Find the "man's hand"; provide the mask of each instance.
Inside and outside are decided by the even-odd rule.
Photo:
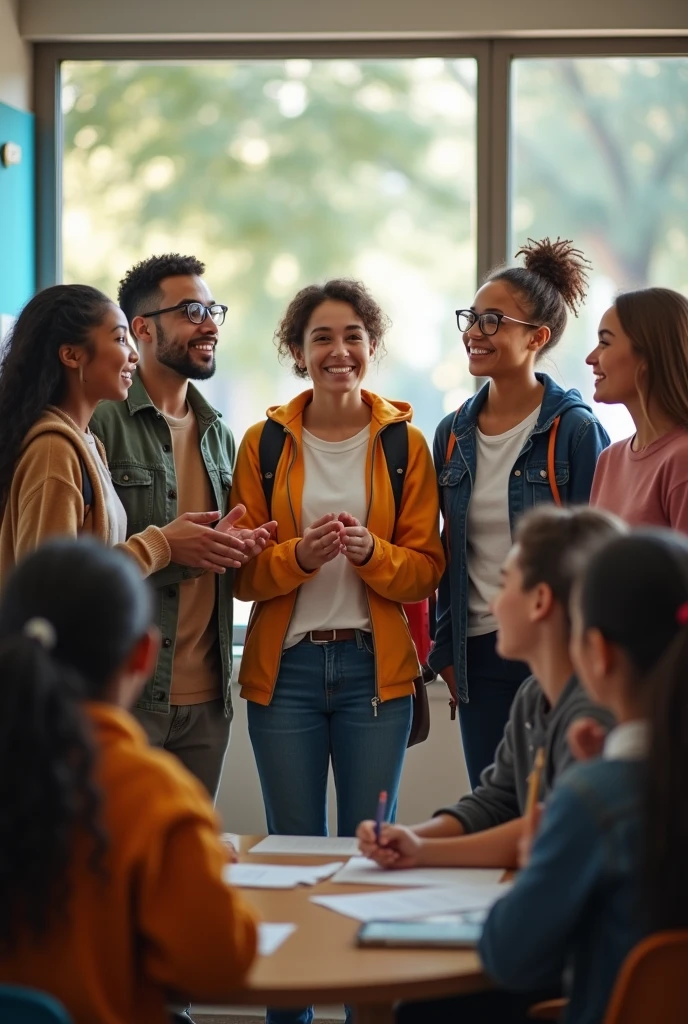
[[[233,524],[243,517],[246,511],[245,506],[237,505],[219,522],[216,528],[216,533],[222,533],[228,536],[232,536],[244,544],[243,552],[247,561],[259,554],[263,551],[271,535],[277,529],[277,521],[271,521],[253,529],[243,529],[237,528]]]
[[[357,519],[346,512],[341,512],[337,520],[344,526],[343,552],[349,561],[355,565],[363,565],[370,559],[374,548],[374,537]]]
[[[403,826],[384,824],[381,829],[379,843],[376,837],[376,823],[371,820],[360,822],[357,831],[357,837],[359,841],[359,849],[362,854],[387,869],[403,869],[415,867],[422,863],[422,855],[425,842],[410,829]]]
[[[305,572],[312,572],[333,559],[343,550],[343,540],[344,528],[332,513],[325,515],[307,527],[301,539],[296,546],[295,553],[298,564]]]
[[[584,717],[573,722],[567,733],[567,740],[571,751],[576,761],[585,761],[594,759],[601,756],[608,731],[595,719],[588,717]]]
[[[238,568],[248,560],[245,542],[229,534],[219,533],[209,525],[220,520],[222,514],[218,511],[203,513],[186,513],[165,526],[162,531],[170,547],[172,562],[222,574],[229,568]]]

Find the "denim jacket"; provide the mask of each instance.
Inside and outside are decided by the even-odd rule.
[[[149,397],[139,375],[135,374],[127,399],[122,402],[106,401],[99,405],[90,424],[92,431],[104,444],[114,485],[127,513],[129,537],[151,525],[164,526],[177,517],[177,486],[170,428]],[[137,707],[168,714],[177,628],[180,583],[198,575],[200,570],[171,563],[167,567],[151,575],[149,581],[154,589],[156,623],[162,635],[162,644],[153,678],[147,683]],[[224,513],[228,511],[236,446],[231,431],[220,421],[220,414],[207,403],[198,390],[189,384],[188,401],[198,420],[201,452],[209,478],[217,509]],[[216,577],[218,632],[221,659],[222,689],[227,716],[231,714],[230,680],[232,664],[233,604],[233,571]]]
[[[542,826],[527,869],[518,875],[512,890],[491,909],[478,949],[487,972],[500,986],[517,992],[556,987],[563,979],[570,1001],[565,1017],[566,1024],[600,1024],[619,968],[628,953],[648,932],[642,900],[643,805],[645,761],[599,759],[573,767],[561,777],[545,809]]]
[[[466,652],[469,584],[466,557],[468,508],[476,472],[476,432],[478,415],[487,397],[488,383],[477,394],[463,404],[457,414],[451,413],[440,422],[434,438],[433,453],[440,491],[441,508],[444,519],[443,536],[448,563],[439,585],[435,640],[428,661],[436,673],[453,664],[459,698],[466,703],[469,699],[466,671]],[[610,442],[608,435],[576,389],[565,391],[549,375],[537,373],[537,377],[544,385],[544,395],[538,420],[524,444],[511,472],[508,497],[509,520],[512,533],[519,517],[526,510],[544,502],[554,502],[547,471],[549,434],[555,418],[560,417],[555,453],[556,481],[563,504],[588,504],[597,458]],[[446,455],[450,434],[452,430],[457,440],[448,463]]]

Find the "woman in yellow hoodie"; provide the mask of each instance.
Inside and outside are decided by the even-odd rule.
[[[2,790],[0,824],[0,982],[36,987],[57,996],[78,1024],[167,1024],[166,1000],[170,991],[201,1001],[223,1002],[239,987],[256,953],[256,916],[222,878],[228,855],[219,838],[216,817],[206,792],[173,755],[150,748],[144,733],[128,712],[154,665],[159,640],[152,623],[152,597],[133,560],[91,539],[51,541],[29,557],[9,577],[0,604],[0,775]]]
[[[5,345],[0,372],[0,584],[22,556],[34,550],[45,538],[58,535],[76,536],[85,532],[109,544],[121,544],[146,576],[173,563],[219,572],[242,564],[245,544],[234,530],[225,531],[233,519],[229,515],[221,533],[211,528],[223,512],[188,513],[159,528],[154,526],[127,538],[127,516],[110,478],[102,445],[88,429],[90,420],[100,400],[125,400],[139,356],[129,343],[127,320],[121,310],[97,289],[82,285],[56,285],[37,293],[22,310]]]
[[[282,427],[281,451],[271,483],[271,518],[278,521],[277,535],[258,556],[238,572],[235,593],[240,599],[254,601],[241,667],[242,696],[249,700],[248,719],[271,833],[326,835],[326,783],[330,757],[336,777],[339,834],[353,836],[362,810],[374,813],[381,789],[387,791],[389,815],[393,814],[410,725],[413,679],[421,673],[401,604],[424,599],[434,591],[444,564],[438,529],[438,499],[430,453],[421,432],[409,424],[412,409],[405,403],[392,403],[361,389],[370,362],[379,352],[388,321],[362,284],[342,279],[300,291],[288,308],[277,332],[281,354],[292,360],[297,377],[310,377],[313,386],[285,406],[269,409],[268,418]],[[239,452],[231,499],[248,507],[248,526],[266,521],[267,505],[260,451],[265,420],[248,430]],[[404,424],[409,449],[406,464],[391,470],[382,445],[385,433],[393,424]],[[397,517],[390,471],[405,476]]]

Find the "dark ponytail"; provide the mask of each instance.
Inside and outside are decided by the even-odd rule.
[[[540,241],[530,239],[516,254],[516,258],[524,256],[524,267],[498,267],[487,276],[486,281],[506,281],[522,297],[528,317],[536,325],[550,327],[551,338],[540,354],[556,345],[563,334],[567,321],[567,309],[576,315],[586,296],[588,275],[590,264],[581,251],[574,247],[571,241],[558,238],[553,242],[546,238]]]
[[[584,629],[594,628],[625,652],[636,674],[632,683],[648,703],[652,739],[648,761],[645,816],[644,894],[652,930],[688,927],[688,885],[684,866],[688,853],[688,802],[685,795],[688,776],[688,583],[688,538],[675,533],[658,530],[638,532],[610,543],[590,562],[580,589],[581,612]]]
[[[111,303],[106,295],[94,288],[83,285],[55,285],[38,293],[23,308],[6,341],[0,366],[0,436],[3,440],[0,449],[0,510],[4,507],[9,493],[12,477],[24,437],[49,405],[58,404],[64,397],[66,383],[65,368],[59,359],[59,349],[64,344],[88,345],[91,330],[101,324]]]
[[[0,884],[0,949],[11,950],[25,930],[38,939],[66,906],[76,834],[85,834],[88,842],[87,870],[103,871],[107,841],[100,819],[100,795],[95,781],[96,753],[82,703],[103,698],[107,685],[151,624],[151,595],[130,558],[88,539],[51,541],[18,566],[8,580],[0,602]]]

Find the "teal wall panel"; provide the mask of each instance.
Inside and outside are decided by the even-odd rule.
[[[0,148],[7,142],[18,144],[22,151],[21,163],[6,168],[0,161],[0,315],[15,315],[35,291],[35,167],[34,116],[0,103]]]

